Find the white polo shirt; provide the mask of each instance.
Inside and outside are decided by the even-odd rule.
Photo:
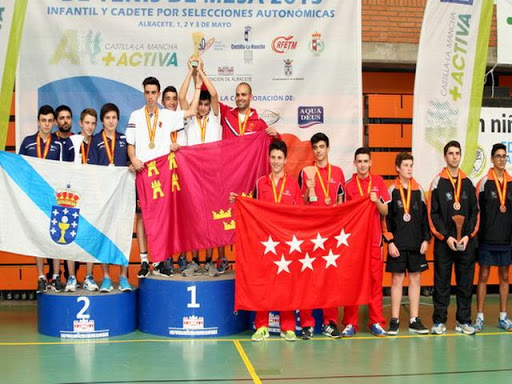
[[[215,115],[211,109],[209,113],[206,117],[202,117],[208,119],[205,132],[205,139],[204,143],[208,143],[218,141],[222,139],[222,127],[220,124],[220,117]],[[187,132],[188,145],[194,145],[203,143],[201,140],[201,129],[196,116],[195,116],[188,119],[187,122],[186,132]]]

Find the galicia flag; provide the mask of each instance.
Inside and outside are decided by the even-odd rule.
[[[268,148],[271,138],[263,131],[251,135],[198,145],[181,147],[178,151],[146,163],[143,171],[138,173],[136,183],[151,255],[151,259],[155,262],[162,261],[177,252],[203,249],[232,244],[236,225],[234,217],[233,204],[229,203],[229,192],[235,192],[241,195],[251,195],[256,181],[261,176],[269,173],[268,156]]]
[[[372,222],[371,218],[377,208],[367,197],[334,207],[317,207],[281,205],[247,198],[236,198],[236,252],[237,250],[235,305],[235,310],[291,310],[335,307],[347,305],[367,304],[369,295],[369,265]]]
[[[135,204],[135,179],[126,167],[110,167],[54,161],[22,156],[6,152],[0,151],[0,250],[25,255],[101,263],[128,265],[132,239]]]

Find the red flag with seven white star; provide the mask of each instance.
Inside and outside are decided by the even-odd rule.
[[[282,205],[246,198],[238,198],[236,202],[236,277],[235,310],[289,310],[323,308],[349,305],[364,304],[368,303],[370,273],[369,269],[370,241],[373,228],[371,218],[376,206],[367,198],[357,200],[334,207],[317,207]]]

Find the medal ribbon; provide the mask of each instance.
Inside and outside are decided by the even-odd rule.
[[[115,141],[116,139],[116,133],[114,130],[114,136],[112,140],[111,141],[111,145],[109,148],[108,139],[106,135],[104,130],[102,134],[103,141],[105,146],[105,151],[109,160],[109,164],[114,164]]]
[[[41,140],[42,140],[39,134],[38,134],[36,138],[36,145],[37,157],[39,158],[46,159],[47,156],[50,148],[51,140],[51,134],[45,144],[44,150],[42,154],[41,151]]]
[[[239,130],[240,136],[243,136],[245,133],[246,127],[250,113],[250,109],[247,114],[246,114],[243,122],[240,121],[240,115],[238,115],[238,120]]]
[[[277,195],[277,189],[272,177],[272,174],[269,174],[269,178],[271,182],[273,192],[274,200],[277,204],[280,204],[282,197],[286,180],[287,175],[285,174],[283,179],[279,195]]]
[[[171,142],[174,144],[178,143],[177,142],[177,131],[172,131],[171,134]]]
[[[458,170],[457,179],[457,186],[455,186],[455,181],[453,177],[451,175],[448,169],[446,167],[446,172],[451,183],[454,191],[454,197],[455,203],[459,203],[460,199],[461,189],[461,181],[460,170]]]
[[[209,120],[207,116],[203,117],[203,119],[202,119],[198,116],[196,116],[197,122],[200,128],[201,136],[201,143],[204,143],[205,141],[206,128],[208,121]],[[245,125],[244,127],[244,132],[245,130]]]
[[[410,179],[408,182],[407,191],[407,200],[405,197],[402,184],[399,179],[399,188],[400,192],[401,200],[402,201],[405,214],[409,214],[410,210],[411,194],[411,183]]]
[[[497,176],[494,169],[493,170],[494,180],[499,197],[500,203],[501,206],[505,206],[506,202],[507,186],[507,182],[506,175],[504,172],[503,179],[503,186],[501,187]]]
[[[158,120],[159,109],[157,107],[154,114],[154,119],[152,127],[151,125],[148,106],[147,108],[147,105],[145,109],[145,114],[147,126],[149,137],[150,143],[154,143],[154,140],[156,132],[156,128]]]
[[[86,164],[87,163],[88,155],[90,147],[90,145],[87,145],[87,149],[85,145],[85,139],[81,144],[82,164]]]
[[[331,178],[331,170],[332,172],[331,164],[328,164],[328,170],[327,183],[324,183],[324,182],[320,174],[318,166],[315,163],[316,170],[316,174],[320,182],[323,193],[325,198],[328,198],[330,194],[329,187],[329,181]]]
[[[364,196],[364,195],[360,181],[358,176],[356,174],[356,180],[360,195],[360,196]],[[369,181],[368,187],[367,190],[367,194],[369,195],[371,190],[372,184],[372,180],[371,175],[368,175]]]

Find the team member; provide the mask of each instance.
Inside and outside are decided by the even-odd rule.
[[[381,216],[386,216],[388,212],[388,204],[391,199],[389,195],[387,187],[382,178],[369,172],[372,164],[371,153],[368,148],[362,147],[356,150],[354,158],[354,164],[356,168],[356,172],[351,179],[347,181],[345,188],[346,201],[368,196],[373,203],[375,203],[373,210],[373,233],[370,240],[371,244],[370,271],[371,278],[370,285],[370,296],[368,305],[370,330],[376,336],[386,336],[386,332],[384,329],[386,323],[382,313],[382,277],[383,265],[381,244],[382,246],[382,237]],[[346,306],[344,312],[343,323],[346,327],[342,333],[343,337],[351,337],[357,332],[358,320],[358,306]]]
[[[63,145],[63,152],[62,157],[63,161],[73,161],[73,148],[72,143],[70,139],[73,135],[72,128],[72,112],[70,108],[66,105],[60,105],[55,109],[56,117],[57,130],[55,134],[62,143]]]
[[[302,205],[303,203],[299,186],[296,180],[288,176],[284,169],[286,164],[287,152],[286,144],[280,140],[274,140],[269,147],[269,158],[271,169],[271,173],[258,179],[253,193],[254,198],[265,201],[273,202],[277,204],[296,205]],[[281,329],[281,337],[288,341],[296,341],[295,328],[295,311],[280,311]],[[257,311],[255,321],[256,332],[252,336],[251,340],[256,342],[261,341],[269,337],[269,311]],[[230,197],[230,202],[234,203],[237,194],[231,192]]]
[[[186,127],[187,139],[188,145],[194,145],[218,141],[222,139],[222,128],[219,121],[219,109],[218,94],[216,89],[213,84],[205,74],[203,68],[203,63],[199,59],[199,64],[195,69],[189,62],[189,70],[180,90],[179,99],[181,109],[189,109],[189,104],[186,97],[190,82],[193,76],[197,76],[196,85],[203,85],[207,89],[202,89],[199,98],[198,112],[196,116],[190,118],[187,122]],[[219,256],[216,264],[212,262],[213,249],[206,249],[206,259],[204,272],[212,276],[217,276],[225,272],[229,265],[224,253],[224,247],[218,247]],[[199,252],[196,250],[192,252],[192,262],[184,267],[183,255],[180,255],[179,263],[185,276],[190,276],[196,273],[200,270],[199,263]]]
[[[75,164],[87,164],[90,145],[97,123],[97,113],[93,108],[88,108],[81,111],[79,125],[82,131],[77,135],[73,135],[69,137],[72,146],[71,159]],[[93,271],[94,263],[87,262],[86,265],[86,275],[84,279],[83,288],[93,292],[99,289],[99,288],[93,278]],[[69,275],[65,289],[65,291],[76,291],[77,282],[75,275],[75,263],[68,260],[67,265],[68,265]]]
[[[252,88],[247,82],[241,82],[236,88],[236,97],[235,95],[236,108],[232,108],[224,104],[220,103],[221,123],[223,131],[223,139],[225,139],[242,136],[254,133],[261,130],[266,130],[267,134],[273,137],[279,137],[274,127],[268,127],[266,123],[258,115],[257,111],[251,108],[250,106],[252,98]]]
[[[183,119],[196,115],[200,89],[196,86],[194,97],[189,109],[177,112],[158,108],[158,102],[160,95],[160,83],[155,77],[148,77],[143,81],[144,95],[146,103],[144,107],[131,113],[126,133],[126,139],[128,143],[128,156],[135,170],[139,172],[145,168],[143,163],[169,153],[171,149],[171,132],[183,128]],[[137,213],[137,239],[140,251],[141,267],[138,273],[138,278],[145,278],[150,274],[147,250],[146,235],[141,213]],[[163,262],[157,265],[157,272],[168,276],[172,274],[172,270]]]
[[[474,187],[471,181],[459,168],[461,157],[460,144],[456,141],[449,141],[444,148],[444,158],[447,166],[441,172],[431,183],[428,203],[429,223],[434,237],[434,283],[433,298],[434,308],[432,333],[437,335],[446,333],[447,310],[450,300],[451,278],[453,265],[455,265],[457,307],[455,332],[473,335],[476,331],[471,325],[471,304],[473,280],[475,264],[474,239],[479,229],[479,212]],[[463,222],[460,231],[461,238],[457,239],[457,225],[454,221],[462,218]]]
[[[51,160],[62,160],[62,152],[63,148],[62,144],[55,135],[51,135],[55,122],[55,111],[50,105],[44,105],[39,108],[37,120],[38,130],[36,134],[25,137],[20,147],[19,154],[22,155]],[[37,292],[45,292],[48,286],[48,280],[44,273],[44,259],[36,256],[36,264],[38,275],[38,281]],[[59,274],[55,274],[50,271],[49,275],[53,278],[50,287],[57,292],[63,291],[63,286]],[[52,262],[53,271],[59,271],[60,259],[47,259]]]
[[[174,86],[167,86],[162,93],[162,104],[165,109],[172,111],[177,111],[178,103],[178,92]],[[171,149],[173,151],[177,151],[180,146],[187,146],[187,135],[186,130],[187,120],[185,120],[183,127],[175,131],[171,132],[171,140],[172,144]]]
[[[491,152],[491,160],[494,166],[488,172],[478,183],[476,188],[478,197],[481,217],[481,227],[479,233],[479,255],[478,260],[480,267],[477,289],[477,315],[473,326],[477,332],[483,330],[484,322],[484,303],[486,295],[488,276],[492,266],[498,266],[500,307],[498,326],[506,331],[512,331],[512,323],[507,314],[507,305],[509,293],[509,268],[511,261],[512,217],[512,177],[506,172],[507,156],[506,146],[501,143],[493,144]]]
[[[127,151],[128,148],[125,135],[117,131],[120,113],[118,107],[114,104],[108,103],[102,106],[100,113],[100,120],[103,125],[103,130],[92,137],[90,145],[88,163],[98,165],[124,167],[128,166],[129,161]],[[100,288],[100,292],[108,292],[112,291],[113,287],[109,272],[109,264],[102,264],[103,274],[103,281]],[[128,266],[121,266],[121,272],[119,284],[119,290],[123,292],[130,291],[133,289],[128,281],[127,276]]]
[[[391,302],[392,316],[387,335],[397,335],[399,331],[399,317],[404,277],[407,270],[409,281],[408,291],[410,312],[409,331],[421,334],[428,334],[428,329],[423,325],[419,316],[419,304],[421,284],[420,280],[422,271],[429,269],[425,256],[428,246],[428,242],[431,237],[429,227],[425,199],[423,190],[413,177],[413,155],[402,151],[396,157],[395,164],[398,176],[394,183],[389,187],[390,202],[384,228],[384,238],[388,245],[388,255],[386,267],[386,272],[392,272]]]
[[[328,159],[329,147],[329,139],[324,133],[315,133],[310,140],[315,159],[314,165],[306,167],[299,173],[299,183],[304,202],[309,205],[316,206],[335,206],[343,202],[345,182],[345,178],[341,168],[330,164]],[[337,326],[339,314],[337,307],[323,308],[323,334],[335,338],[340,338],[341,336]],[[314,334],[314,328],[315,320],[310,309],[305,310],[301,310],[300,314],[303,339],[310,339]]]

